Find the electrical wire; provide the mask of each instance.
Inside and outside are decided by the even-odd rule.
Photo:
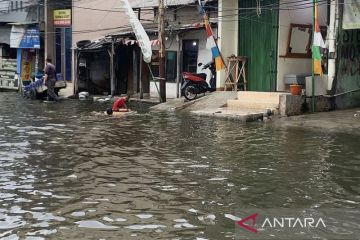
[[[305,8],[311,8],[312,6],[312,1],[310,0],[296,0],[294,1],[287,1],[289,2],[271,4],[262,6],[261,9],[276,10],[297,10]],[[55,3],[48,3],[47,6],[51,6],[55,7],[57,6],[62,7],[66,7],[70,8],[70,7],[93,11],[112,12],[118,12],[120,13],[125,11],[123,10],[104,9],[98,8],[86,7],[69,3],[62,3],[57,2]],[[246,8],[228,8],[230,9],[224,8],[220,12],[226,11],[243,10],[257,10],[258,6],[254,7]],[[188,7],[196,7],[199,5],[195,4],[190,4],[186,5],[183,5],[177,8],[173,9],[168,9],[167,12],[175,12],[183,8]],[[328,0],[319,0],[319,5],[322,5],[327,4]],[[153,8],[141,8],[142,11],[153,11]],[[217,10],[219,8],[217,7],[205,6],[205,8],[212,8]],[[279,7],[286,5],[292,5],[292,8],[287,7],[281,8]],[[42,2],[38,4],[34,4],[34,5],[45,6]],[[352,4],[350,3],[338,3],[343,5],[348,4]],[[83,2],[80,0],[76,1],[74,2]],[[88,3],[85,4],[88,5]]]
[[[207,5],[206,9],[214,9],[213,11],[209,11],[208,10],[209,14],[218,13],[220,16],[210,18],[211,20],[219,22],[221,21],[226,22],[238,21],[242,19],[265,24],[270,24],[257,19],[252,18],[257,15],[256,8],[241,8],[241,7],[233,9],[221,9],[221,11],[218,7],[208,6]],[[261,6],[262,13],[266,13],[267,11],[284,10],[298,10],[312,8],[312,4],[308,1],[300,1],[297,0],[284,3],[272,4]],[[198,5],[191,4],[187,5],[180,6],[174,9],[170,9],[166,12],[170,12],[176,13],[178,18],[186,18],[186,20],[195,23],[203,19],[199,16],[194,16],[194,13],[182,13],[177,11],[185,7],[194,7]],[[130,27],[128,24],[117,27],[96,29],[91,29],[73,30],[73,34],[82,34],[86,33],[107,31],[114,30],[120,30],[125,29]],[[72,7],[82,9],[90,11],[113,12],[124,12],[121,10],[103,9],[88,7],[84,7],[73,5]],[[141,10],[145,12],[143,15],[147,16],[153,12],[153,9]],[[71,7],[67,3],[56,3],[52,6],[66,6]],[[333,4],[326,1],[320,1],[319,6],[324,5],[330,5]],[[146,19],[140,19],[143,21],[153,22],[156,20]],[[238,11],[237,13],[229,14],[222,14],[231,11]],[[290,7],[287,8],[283,6],[288,6],[294,4]],[[83,2],[84,1],[78,0],[77,3]],[[47,34],[52,34],[54,33],[47,32]],[[289,27],[287,26],[279,26],[282,27]],[[170,22],[172,20],[166,19]],[[239,19],[234,19],[236,17]]]

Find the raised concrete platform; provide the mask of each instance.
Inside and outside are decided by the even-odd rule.
[[[73,95],[74,95],[74,86],[73,82],[68,82],[67,80],[66,84],[66,88],[60,90],[59,93],[59,97],[62,98],[67,98]]]
[[[234,109],[227,107],[228,102],[235,99],[239,93],[233,92],[220,92],[215,92],[190,102],[186,101],[184,98],[171,100],[166,103],[160,104],[150,108],[153,111],[160,111],[183,112],[190,113],[199,116],[215,117],[220,118],[231,120],[235,120],[243,122],[249,122],[258,120],[262,120],[265,116],[269,116],[270,112],[267,108],[261,109],[252,109],[248,108],[240,109],[238,108]]]
[[[240,91],[236,94],[239,99],[243,98],[255,100],[260,99],[266,99],[270,101],[277,101],[280,96],[281,95],[286,94],[288,93],[276,92],[266,92],[248,91]]]
[[[185,98],[167,100],[166,103],[159,104],[149,109],[155,111],[171,111],[169,112],[185,111],[189,112],[194,111],[206,109],[210,110],[216,110],[219,108],[226,106],[228,99],[236,99],[236,92],[215,92],[213,93],[207,94],[204,96],[192,101],[187,101]]]
[[[227,103],[229,99],[235,99],[237,95],[237,93],[236,92],[226,91],[218,91],[220,92],[215,92],[206,97],[199,101],[195,102],[187,108],[185,109],[188,111],[193,111],[212,110],[216,110],[220,108],[226,107]]]
[[[277,103],[269,102],[265,100],[259,100],[253,101],[255,100],[242,99],[238,99],[240,100],[228,100],[227,107],[230,109],[263,109],[261,110],[269,109],[273,109],[271,110],[278,109],[279,107],[279,102]]]
[[[227,105],[228,109],[240,109],[238,110],[247,109],[253,109],[264,110],[269,109],[274,110],[278,110],[280,106],[280,96],[285,94],[287,93],[269,92],[265,92],[245,91],[241,91],[237,93],[237,99],[235,100],[228,100]]]
[[[264,116],[268,113],[262,111],[249,109],[247,110],[235,110],[227,108],[220,108],[216,110],[213,110],[215,109],[194,111],[190,112],[198,116],[200,116],[215,117],[230,120],[235,120],[243,122],[250,122],[259,120],[263,120]]]
[[[179,98],[181,99],[168,99],[166,103],[161,103],[154,106],[150,108],[151,111],[160,112],[164,111],[165,112],[174,112],[184,108],[188,105],[193,103],[191,102],[186,103],[185,99],[183,98]]]

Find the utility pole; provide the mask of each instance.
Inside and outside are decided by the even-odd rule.
[[[161,102],[166,102],[166,60],[165,39],[165,15],[164,0],[158,0],[159,2],[158,24],[159,40],[160,44],[159,55],[159,69],[160,89],[160,96]]]
[[[328,30],[329,34],[328,40],[329,44],[328,68],[328,84],[327,89],[332,96],[335,92],[334,93],[333,83],[335,78],[336,72],[336,42],[338,29],[339,19],[339,2],[340,1],[336,0],[330,4],[330,25]]]
[[[40,39],[40,28],[41,24],[40,19],[40,3],[38,2],[36,6],[37,23],[38,25],[39,37]],[[35,74],[37,74],[39,70],[39,49],[36,49],[35,52],[36,52],[35,67]],[[33,7],[32,5],[31,10]],[[20,10],[23,11],[23,9]]]

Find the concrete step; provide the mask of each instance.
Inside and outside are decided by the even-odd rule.
[[[275,100],[269,101],[267,99],[263,100],[258,100],[260,99],[255,100],[251,99],[241,99],[237,100],[228,100],[227,105],[228,109],[262,109],[260,110],[270,109],[274,110],[279,108],[279,100],[277,100],[277,103]]]
[[[230,119],[239,121],[244,122],[250,122],[264,119],[264,115],[267,114],[267,110],[249,109],[243,109],[239,110],[235,109],[230,109],[226,107],[225,108],[213,109],[206,109],[194,111],[190,112],[199,116],[208,116],[221,118],[226,119]]]
[[[271,92],[264,92],[246,91],[241,91],[239,92],[238,92],[237,96],[239,100],[250,101],[263,101],[271,103],[275,103],[279,104],[280,95],[284,94],[285,93]]]

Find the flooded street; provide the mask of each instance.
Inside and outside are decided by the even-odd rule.
[[[213,239],[235,239],[235,212],[240,208],[358,208],[360,188],[360,158],[359,135],[354,135],[309,131],[304,129],[278,128],[260,123],[242,124],[230,121],[168,114],[151,114],[135,105],[139,113],[122,118],[113,118],[94,116],[89,113],[95,110],[99,111],[106,108],[106,104],[74,101],[64,101],[59,104],[50,104],[22,99],[18,94],[1,92],[0,100],[0,238],[7,239]]]

